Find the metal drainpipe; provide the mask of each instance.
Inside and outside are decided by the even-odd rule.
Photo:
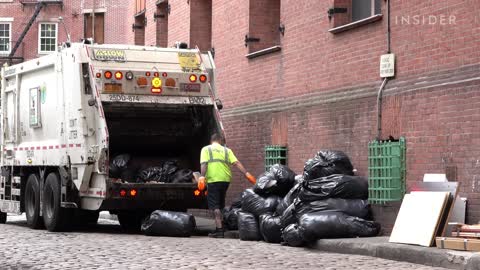
[[[377,96],[377,135],[376,140],[379,141],[381,140],[382,126],[382,109],[383,91],[389,79],[390,78],[384,78],[384,79],[378,91]],[[390,0],[386,0],[387,4],[387,53],[391,53],[391,34],[390,13]]]

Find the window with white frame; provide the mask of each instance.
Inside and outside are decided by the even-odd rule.
[[[57,24],[55,23],[40,23],[39,28],[39,53],[48,53],[53,52],[56,50],[57,46]]]
[[[11,49],[10,45],[11,41],[11,23],[0,22],[0,53],[10,53],[10,49]]]

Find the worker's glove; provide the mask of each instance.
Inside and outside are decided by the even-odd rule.
[[[206,181],[205,177],[201,176],[203,177],[199,177],[197,184],[198,190],[202,191],[205,190],[206,186]]]
[[[245,176],[250,183],[255,184],[256,184],[256,179],[253,175],[248,172],[245,174]]]

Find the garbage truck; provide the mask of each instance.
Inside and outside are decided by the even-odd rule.
[[[109,175],[110,162],[118,155],[129,154],[151,164],[160,164],[167,160],[172,160],[193,171],[199,171],[199,160],[201,148],[209,143],[209,137],[214,133],[224,134],[219,112],[222,103],[217,99],[215,88],[215,66],[210,52],[204,53],[197,49],[164,48],[122,45],[102,45],[82,43],[65,43],[54,53],[18,64],[3,67],[1,71],[1,96],[0,223],[6,223],[7,213],[26,213],[27,225],[33,228],[45,228],[50,231],[64,230],[79,222],[97,222],[99,211],[108,211],[117,215],[121,226],[128,229],[138,229],[143,218],[156,209],[183,211],[192,208],[206,208],[206,193],[197,189],[195,179],[185,183],[147,182],[137,182],[134,175],[120,178]]]

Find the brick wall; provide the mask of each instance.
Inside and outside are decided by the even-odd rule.
[[[169,15],[168,24],[168,45],[171,46],[177,41],[182,42],[187,42],[189,45],[190,39],[190,8],[189,1],[179,0],[169,0],[169,4],[171,5],[171,11]]]
[[[15,56],[23,57],[27,60],[41,56],[38,52],[38,31],[39,23],[44,22],[54,22],[58,23],[58,42],[61,43],[67,40],[66,33],[62,24],[60,24],[58,18],[63,17],[65,25],[71,36],[71,40],[76,42],[83,38],[84,26],[84,12],[93,9],[94,0],[64,0],[63,8],[59,5],[49,5],[42,10],[27,34]],[[134,6],[130,0],[95,0],[95,3],[96,12],[104,12],[105,20],[105,43],[121,43],[132,44],[133,40],[132,29]],[[13,18],[12,27],[12,47],[19,38],[21,33],[34,12],[35,5],[21,5],[20,0],[16,0],[10,3],[0,3],[0,18]]]

